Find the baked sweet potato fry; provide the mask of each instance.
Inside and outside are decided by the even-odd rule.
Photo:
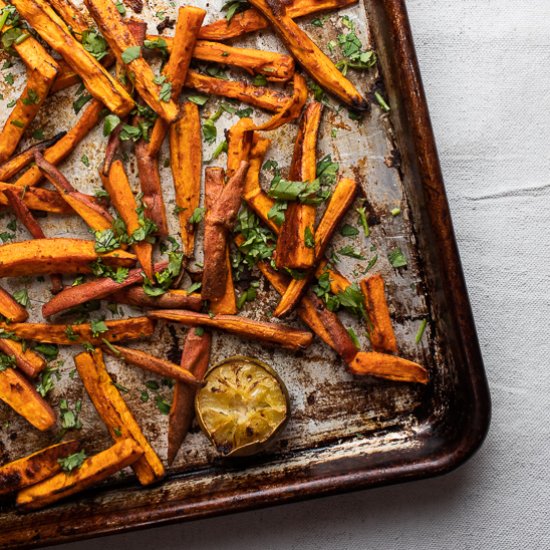
[[[104,341],[117,342],[125,340],[144,339],[152,335],[154,330],[154,323],[149,317],[134,317],[132,318],[104,321],[108,331],[95,333],[91,325],[87,323],[74,325],[66,324],[26,323],[0,323],[0,330],[13,333],[17,337],[24,340],[32,340],[45,343],[64,345],[75,345],[85,342],[100,346]]]
[[[58,64],[60,68],[57,76],[50,90],[50,95],[53,95],[72,86],[81,82],[81,79],[79,75],[73,71],[70,67],[63,59],[59,59]]]
[[[285,348],[294,350],[303,349],[310,345],[312,340],[312,333],[292,328],[286,325],[256,321],[241,316],[219,314],[211,317],[211,315],[183,310],[157,310],[149,312],[148,316],[154,319],[162,319],[166,321],[179,323],[188,326],[199,326],[210,327],[232,333],[245,338],[251,338],[258,341],[280,345]]]
[[[352,373],[359,376],[372,376],[380,378],[402,382],[410,382],[414,383],[427,384],[429,380],[429,376],[427,370],[417,363],[392,355],[385,354],[377,352],[359,352],[353,360],[349,364],[349,368]]]
[[[367,110],[369,105],[352,83],[342,74],[330,59],[293,20],[287,12],[284,3],[271,4],[266,0],[250,0],[251,4],[269,21],[275,31],[296,59],[310,76],[322,87],[337,97],[353,109],[360,110]]]
[[[164,468],[158,456],[147,440],[137,422],[106,369],[101,350],[95,350],[94,354],[86,353],[77,354],[74,359],[77,370],[87,392],[94,406],[108,429],[110,434],[114,441],[122,439],[132,439],[143,449],[143,454],[137,461],[133,463],[132,467],[142,485],[148,485],[164,477]]]
[[[0,315],[10,322],[24,322],[28,317],[28,311],[21,305],[6,291],[0,286]]]
[[[33,485],[53,476],[61,470],[61,465],[59,460],[72,454],[79,449],[79,442],[75,440],[65,441],[42,449],[32,454],[6,464],[0,467],[0,495],[4,495],[18,491],[26,487]]]
[[[369,321],[369,338],[373,349],[378,352],[397,353],[397,344],[385,295],[384,285],[384,281],[381,275],[377,274],[369,277],[361,281],[360,286],[365,300],[365,304]]]
[[[36,428],[42,431],[48,430],[55,424],[56,418],[55,414],[50,406],[36,391],[33,385],[20,373],[16,370],[8,367],[4,370],[0,371],[0,400],[4,402]]]
[[[202,143],[198,136],[200,136],[200,118],[198,106],[191,102],[187,102],[182,105],[181,112],[181,118],[170,127],[170,162],[173,179],[183,251],[186,257],[191,257],[194,252],[196,225],[188,222],[200,204],[200,198],[202,163]]]
[[[111,0],[86,0],[85,3],[92,17],[97,24],[119,63],[126,65],[128,71],[134,75],[133,82],[137,91],[143,100],[161,117],[169,123],[174,121],[178,115],[178,107],[169,96],[165,97],[161,92],[161,85],[156,82],[155,74],[147,62],[142,56],[141,47],[122,18],[115,5]]]
[[[307,243],[306,235],[314,242],[315,228],[315,214],[316,210],[314,206],[293,201],[288,205],[277,243],[275,259],[278,269],[285,268],[303,270],[310,268],[314,262],[314,247]],[[316,153],[317,139],[323,108],[322,104],[314,101],[307,106],[302,116],[295,145],[289,176],[290,181],[312,182],[315,180],[317,159]]]
[[[112,302],[130,305],[138,307],[143,307],[159,309],[188,309],[196,311],[200,310],[203,302],[200,294],[196,293],[189,293],[184,290],[175,289],[169,290],[160,296],[152,297],[147,295],[141,286],[136,286],[118,291],[108,297]]]
[[[340,180],[336,186],[321,220],[316,232],[315,253],[315,261],[319,261],[323,256],[327,246],[336,228],[352,203],[358,188],[357,183],[353,180],[344,178]],[[311,269],[303,279],[293,279],[273,314],[279,317],[286,315],[295,307],[315,272],[315,269]]]
[[[9,202],[5,193],[7,189],[15,192],[29,210],[35,210],[59,214],[74,214],[73,210],[57,191],[35,187],[22,187],[11,184],[0,182],[0,205],[4,206],[8,206]]]
[[[18,341],[6,338],[0,338],[0,351],[14,358],[16,366],[29,377],[34,378],[45,368],[46,364],[45,360],[39,355],[30,349],[25,349],[22,343]]]
[[[206,214],[205,223],[204,250],[204,267],[201,291],[201,295],[205,300],[219,299],[225,294],[228,275],[227,270],[227,258],[228,236],[235,224],[237,215],[241,205],[241,197],[244,186],[246,173],[248,169],[247,161],[242,161],[238,169],[223,188]]]
[[[63,21],[48,4],[45,0],[13,0],[12,4],[16,7],[19,13],[36,31],[49,46],[59,53],[75,72],[79,74],[91,95],[106,105],[109,110],[121,117],[129,113],[134,106],[134,102],[128,93],[108,72],[74,37]]]
[[[120,470],[134,463],[143,455],[143,451],[133,439],[122,439],[109,448],[85,460],[78,469],[68,473],[62,472],[49,479],[27,488],[18,493],[16,502],[19,507],[25,510],[34,510],[44,507],[83,490],[105,479]]]
[[[174,387],[172,404],[169,415],[168,438],[168,450],[167,455],[168,463],[171,465],[189,430],[194,416],[194,401],[196,389],[189,385],[177,381]],[[211,340],[211,335],[208,331],[198,335],[194,329],[190,329],[186,335],[180,364],[181,368],[191,371],[198,380],[202,380],[208,368],[210,356]]]
[[[82,12],[78,10],[74,4],[69,0],[49,0],[50,4],[57,14],[62,18],[66,25],[72,29],[75,35],[80,35],[91,26],[84,16]]]
[[[344,276],[333,268],[330,267],[327,259],[323,258],[319,263],[315,275],[317,279],[324,275],[327,271],[329,274],[330,289],[332,293],[336,295],[341,293],[345,291],[350,285],[351,287],[351,282]]]
[[[241,118],[238,122],[226,131],[227,147],[227,162],[226,177],[231,178],[238,169],[243,161],[248,161],[250,155],[254,137],[254,133],[249,129],[254,122],[248,118]]]

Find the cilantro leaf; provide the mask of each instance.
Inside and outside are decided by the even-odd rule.
[[[25,308],[29,306],[30,302],[27,289],[22,289],[15,292],[14,291],[13,297],[15,300],[17,302]]]
[[[407,266],[407,260],[400,248],[395,248],[388,253],[388,259],[393,268],[398,268]]]
[[[71,472],[81,466],[87,457],[86,453],[84,451],[80,451],[63,458],[58,459],[58,463],[60,464],[63,471],[67,472]]]
[[[123,51],[121,55],[122,61],[126,64],[128,64],[135,60],[139,58],[141,54],[141,47],[137,45],[135,46],[131,46],[127,48]]]

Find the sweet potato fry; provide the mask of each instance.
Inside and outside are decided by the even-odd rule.
[[[383,278],[378,274],[369,277],[361,281],[360,286],[365,299],[365,304],[369,321],[369,337],[373,349],[378,352],[397,353],[397,343],[385,295]]]
[[[259,30],[265,29],[269,27],[269,23],[256,9],[249,9],[239,13],[235,14],[229,23],[226,18],[224,18],[202,27],[198,37],[207,40],[222,41],[231,39]],[[295,18],[307,15],[345,7],[355,4],[358,0],[295,0],[286,7],[286,12],[289,17]]]
[[[59,59],[58,62],[59,67],[59,71],[57,76],[50,90],[50,95],[53,95],[60,91],[64,90],[72,86],[81,82],[81,79],[79,75],[73,71],[70,67],[63,59]]]
[[[59,460],[72,454],[79,449],[79,442],[75,440],[62,442],[42,449],[32,454],[6,464],[0,467],[0,495],[4,495],[18,491],[26,487],[33,485],[53,476],[61,470],[61,466]]]
[[[44,507],[83,490],[103,480],[129,465],[133,464],[143,455],[143,451],[133,439],[122,439],[109,448],[85,460],[77,470],[68,473],[62,472],[49,479],[27,488],[18,493],[16,501],[18,506],[26,510],[34,510]]]
[[[141,228],[140,220],[137,211],[138,205],[133,193],[127,176],[122,161],[117,160],[112,163],[108,178],[102,178],[103,184],[109,194],[112,203],[114,207],[118,212],[125,223],[129,236],[132,236],[137,230]],[[149,279],[153,279],[153,267],[152,263],[153,245],[145,240],[140,242],[136,242],[132,247],[144,272]]]
[[[0,400],[4,402],[36,428],[42,431],[50,429],[55,423],[56,419],[55,414],[50,406],[36,391],[34,387],[23,375],[13,368],[7,368],[0,372]]]
[[[185,257],[191,257],[194,252],[196,224],[189,223],[189,220],[200,203],[201,174],[202,170],[202,141],[196,137],[200,135],[200,118],[198,106],[191,102],[187,102],[182,105],[180,119],[170,127],[170,162],[174,185],[176,203],[180,228],[180,233]]]
[[[227,162],[226,177],[231,178],[238,169],[243,161],[248,161],[251,151],[254,135],[250,128],[253,123],[251,119],[247,118],[242,118],[226,132],[227,146]]]
[[[74,214],[73,210],[57,191],[35,187],[22,187],[11,184],[0,182],[0,205],[7,206],[9,202],[5,192],[9,190],[18,194],[16,195],[21,199],[28,209],[60,214]]]
[[[66,135],[56,143],[44,151],[44,159],[54,165],[58,164],[68,156],[99,121],[104,108],[102,102],[93,99],[85,109],[82,115],[74,127],[68,131]],[[37,166],[33,166],[13,183],[18,186],[24,187],[37,185],[43,178],[43,173]]]
[[[315,274],[316,278],[322,277],[325,272],[328,272],[329,274],[330,289],[332,293],[336,295],[341,293],[345,291],[350,285],[351,287],[351,282],[347,278],[337,271],[329,266],[328,260],[324,257],[319,263]]]
[[[247,161],[242,161],[239,168],[225,186],[206,215],[205,224],[204,251],[204,267],[201,292],[201,296],[206,300],[219,299],[224,295],[226,289],[227,275],[227,265],[226,260],[227,256],[228,236],[234,225],[241,203],[241,197],[244,186],[245,178],[248,165]]]
[[[313,240],[315,232],[315,206],[293,201],[288,205],[278,239],[275,258],[277,267],[304,270],[310,268],[314,262],[314,247],[306,243],[306,234]],[[316,177],[316,168],[317,160],[316,153],[317,139],[323,107],[319,102],[311,102],[303,113],[295,144],[289,177],[290,181],[312,182]]]
[[[414,362],[392,355],[385,354],[377,352],[359,352],[349,365],[349,368],[352,373],[359,376],[372,376],[395,381],[427,384],[429,380],[429,375],[425,368]]]
[[[28,311],[21,305],[6,291],[0,286],[0,315],[11,322],[24,322],[28,317]]]
[[[179,366],[168,361],[140,350],[123,347],[111,344],[108,346],[103,346],[103,351],[130,364],[163,377],[179,381],[199,388],[203,384],[189,370],[180,368]]]
[[[45,368],[46,364],[45,360],[39,355],[30,349],[25,349],[21,342],[6,338],[0,338],[0,351],[9,356],[13,357],[18,368],[31,378],[35,377]]]
[[[87,392],[94,406],[106,425],[114,441],[129,438],[134,440],[143,450],[143,455],[132,466],[141,484],[148,485],[164,477],[164,468],[159,458],[144,435],[141,429],[106,369],[101,350],[96,350],[93,354],[85,353],[78,354],[74,359],[77,370]]]
[[[45,0],[13,0],[13,4],[21,15],[52,48],[60,54],[75,72],[79,74],[91,95],[106,105],[110,111],[122,117],[129,113],[134,106],[134,102],[128,93],[91,54],[87,52],[73,36],[63,21],[48,4]]]
[[[352,108],[358,110],[367,110],[369,105],[352,83],[342,74],[330,59],[293,20],[290,15],[286,13],[285,5],[281,3],[271,4],[266,0],[251,0],[250,2],[270,23],[283,42],[306,71],[320,85]]]
[[[189,293],[184,290],[172,289],[161,295],[156,297],[151,297],[146,294],[142,287],[135,286],[130,288],[119,291],[109,296],[110,301],[139,307],[145,307],[159,309],[188,309],[196,311],[200,310],[202,306],[202,298],[200,294],[196,293]]]
[[[148,317],[134,317],[125,319],[106,321],[107,331],[98,333],[94,333],[90,324],[69,325],[40,323],[0,323],[0,330],[14,333],[16,337],[26,340],[33,340],[45,343],[64,345],[74,345],[85,342],[100,346],[104,340],[111,342],[117,342],[125,340],[142,339],[151,336],[154,330],[154,323]]]
[[[321,220],[316,232],[315,253],[315,261],[320,260],[323,256],[326,248],[337,226],[354,200],[358,188],[357,183],[353,180],[344,178],[340,180],[336,186]],[[283,296],[274,313],[275,316],[281,317],[287,314],[295,307],[315,272],[312,268],[303,279],[295,279],[291,281],[287,290]]]
[[[78,10],[74,4],[69,0],[49,0],[50,4],[57,14],[62,18],[66,25],[70,27],[77,36],[80,35],[91,26],[84,16],[82,12]]]
[[[278,111],[282,109],[288,101],[288,96],[284,93],[280,91],[239,81],[225,80],[201,74],[193,70],[189,70],[186,79],[185,86],[196,90],[204,94],[221,96],[238,100],[253,106],[264,109],[268,111]]]
[[[303,349],[311,344],[312,336],[310,332],[295,329],[286,325],[256,321],[241,316],[219,314],[212,317],[207,314],[198,313],[184,310],[156,310],[148,313],[149,317],[178,323],[188,326],[201,326],[210,327],[232,333],[245,338],[251,338],[258,341],[280,345],[285,348],[294,350]]]
[[[45,318],[52,316],[92,300],[100,300],[124,288],[143,281],[144,270],[139,267],[130,271],[124,281],[118,282],[109,277],[101,278],[81,284],[82,285],[68,287],[55,296],[42,307],[42,313]],[[155,273],[161,271],[167,267],[168,263],[166,260],[155,264],[154,269]]]
[[[194,400],[196,389],[189,385],[177,381],[174,387],[173,398],[169,416],[167,461],[171,465],[189,430],[194,416]],[[211,335],[208,331],[198,335],[194,329],[190,329],[186,335],[181,361],[181,368],[191,371],[198,380],[202,380],[209,365],[211,342]]]
[[[140,46],[119,13],[114,3],[109,0],[86,0],[85,3],[92,17],[97,24],[119,62],[126,65],[128,70],[134,75],[134,84],[141,98],[161,117],[168,122],[174,122],[178,114],[178,108],[169,95],[166,99],[161,92],[161,86],[155,82],[156,78],[154,73],[149,65],[142,55]]]

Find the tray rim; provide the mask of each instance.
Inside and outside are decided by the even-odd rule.
[[[395,55],[399,70],[398,88],[415,145],[419,170],[427,200],[434,208],[429,209],[432,229],[441,244],[439,251],[446,269],[444,274],[450,293],[462,299],[452,301],[452,312],[464,357],[462,369],[466,371],[471,397],[468,428],[463,430],[453,449],[439,454],[432,454],[413,462],[396,462],[389,466],[366,467],[360,471],[330,475],[324,478],[288,484],[284,483],[238,495],[215,497],[201,503],[190,512],[183,501],[169,503],[151,510],[140,507],[122,511],[114,517],[111,513],[108,519],[101,512],[85,518],[83,523],[91,527],[88,531],[69,534],[63,527],[66,522],[51,516],[56,525],[41,525],[44,536],[24,537],[22,530],[9,531],[0,537],[3,548],[27,548],[64,543],[151,527],[157,527],[186,520],[203,518],[249,510],[396,483],[428,478],[448,473],[465,463],[481,446],[488,431],[491,413],[490,397],[481,354],[453,227],[436,146],[406,6],[406,0],[374,0],[383,4],[394,41]]]

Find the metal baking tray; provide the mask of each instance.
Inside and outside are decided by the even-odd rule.
[[[10,503],[0,503],[0,548],[34,547],[214,515],[443,474],[465,462],[481,444],[489,425],[490,399],[457,248],[404,0],[365,0],[324,20],[321,27],[312,23],[316,16],[302,19],[303,26],[319,44],[325,44],[341,31],[339,16],[346,14],[355,22],[360,39],[378,51],[378,69],[353,75],[362,90],[377,88],[387,97],[392,111],[385,115],[377,106],[361,121],[350,120],[346,110],[328,110],[323,120],[320,154],[331,154],[344,172],[355,176],[361,183],[373,226],[371,239],[356,237],[352,244],[362,249],[366,261],[351,260],[338,267],[353,279],[361,278],[367,260],[378,254],[378,260],[372,271],[384,274],[401,355],[426,365],[432,378],[427,388],[352,378],[333,352],[318,342],[304,352],[292,354],[217,334],[213,344],[213,362],[238,352],[253,355],[273,365],[289,388],[293,417],[272,448],[257,457],[230,463],[220,462],[199,429],[193,429],[163,483],[150,488],[140,488],[129,471],[59,505],[29,514],[19,513]],[[154,406],[154,395],[144,404],[139,396],[153,376],[109,362],[108,366],[119,384],[131,390],[124,395],[162,459],[166,456],[166,418]],[[73,350],[67,350],[61,376],[49,400],[56,408],[63,397],[72,405],[81,399],[83,428],[77,435],[91,453],[107,447],[111,441],[77,379],[71,377]],[[37,432],[1,405],[0,464],[50,444],[54,436]],[[78,188],[88,192],[99,186],[95,170],[85,169],[79,159],[86,153],[93,167],[99,165],[104,141],[100,128],[83,142],[63,168]],[[73,90],[51,99],[41,115],[46,136],[72,123]],[[141,345],[176,360],[185,329],[162,325],[153,339]],[[271,135],[273,143],[269,156],[288,168],[295,129],[287,125]],[[87,234],[77,221],[47,218],[43,225],[48,236]],[[248,305],[243,314],[266,320],[278,300],[265,285],[262,299]],[[266,30],[241,40],[240,44],[284,50]],[[28,281],[29,294],[34,305],[33,320],[39,320],[38,310],[47,295],[39,283]],[[398,245],[408,259],[407,269],[393,270],[387,259],[387,252]],[[344,315],[345,323],[354,327],[364,346],[368,345],[364,326]],[[415,333],[423,319],[430,321],[421,344],[415,344]],[[156,2],[152,9],[172,15],[176,8]],[[162,173],[167,189],[171,187],[169,169]],[[8,280],[8,289],[21,288],[21,281]],[[169,388],[161,385],[159,393],[169,399]],[[217,2],[210,6],[211,19],[216,18]],[[388,212],[398,206],[403,214],[395,217]],[[355,224],[358,216],[351,210],[348,221]],[[4,89],[5,103],[11,99],[10,90]],[[225,116],[226,127],[236,122]],[[173,197],[168,197],[168,210],[173,207]],[[178,233],[174,217],[172,231]]]

